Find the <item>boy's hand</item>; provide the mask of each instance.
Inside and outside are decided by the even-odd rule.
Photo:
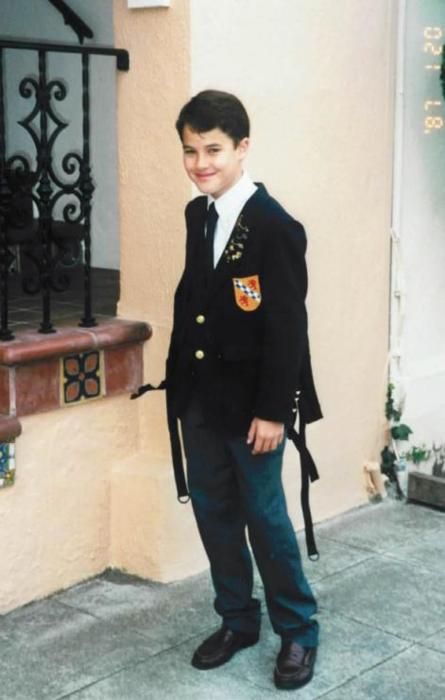
[[[253,444],[252,454],[255,455],[269,452],[277,448],[284,438],[284,424],[260,419],[261,418],[254,418],[249,429],[247,439],[247,444]]]

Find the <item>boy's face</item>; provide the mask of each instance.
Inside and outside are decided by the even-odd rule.
[[[189,177],[202,193],[211,195],[216,199],[226,192],[241,178],[243,170],[242,165],[248,150],[249,140],[246,136],[236,147],[231,137],[218,128],[206,132],[198,133],[185,126],[182,134],[184,167]]]

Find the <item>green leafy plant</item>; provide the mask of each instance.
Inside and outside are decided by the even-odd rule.
[[[414,463],[412,464],[419,465],[421,462],[426,461],[430,458],[431,454],[431,450],[428,450],[425,445],[420,446],[414,446],[407,452],[403,455],[406,460]]]
[[[390,444],[385,447],[381,453],[381,470],[388,478],[390,482],[394,484],[396,492],[396,497],[402,499],[404,496],[398,476],[398,472],[406,468],[405,460],[417,464],[429,458],[430,454],[425,447],[414,447],[410,450],[404,453],[400,452],[397,445],[398,442],[408,441],[413,432],[411,428],[405,423],[401,423],[402,409],[395,406],[394,395],[395,385],[389,382],[387,390],[385,409],[385,414],[389,424],[389,432],[391,439]]]
[[[387,419],[390,424],[391,444],[386,446],[381,453],[381,472],[388,477],[390,483],[394,485],[397,498],[402,499],[404,495],[398,478],[399,460],[395,447],[395,440],[407,440],[412,432],[409,426],[400,423],[402,413],[400,409],[395,407],[393,395],[395,386],[389,382],[387,390],[385,409],[385,414]]]
[[[411,433],[412,435],[412,431],[410,427],[404,424],[400,424],[398,425],[394,425],[391,429],[391,434],[394,440],[408,440]]]
[[[397,445],[398,442],[408,441],[413,432],[409,426],[401,422],[402,412],[401,408],[395,406],[394,395],[394,384],[388,383],[385,407],[385,414],[389,424],[390,443],[381,451],[381,471],[395,487],[396,497],[400,499],[404,497],[397,473],[406,467],[406,462],[410,462],[416,466],[428,461],[434,454],[434,463],[432,467],[432,475],[445,478],[445,443],[438,446],[434,445],[429,449],[425,444],[414,445],[404,452],[400,452]]]
[[[385,410],[385,415],[388,421],[392,420],[395,422],[399,422],[401,417],[401,412],[395,409],[394,404],[393,393],[395,386],[391,383],[388,384],[386,399]]]

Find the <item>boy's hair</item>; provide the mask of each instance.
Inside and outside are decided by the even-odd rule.
[[[213,90],[206,90],[199,93],[183,106],[176,122],[176,129],[182,141],[184,127],[188,126],[193,132],[202,133],[218,128],[229,136],[233,140],[235,148],[242,139],[249,136],[250,130],[249,118],[243,104],[235,95],[221,91]]]

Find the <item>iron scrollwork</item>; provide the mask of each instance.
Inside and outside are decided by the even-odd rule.
[[[14,262],[18,260],[21,266],[22,286],[25,292],[42,296],[42,321],[39,331],[46,333],[54,331],[51,321],[51,293],[65,290],[70,284],[70,271],[81,266],[83,272],[84,311],[80,326],[94,326],[96,322],[92,314],[91,282],[91,243],[90,228],[92,201],[94,190],[90,160],[90,120],[89,63],[91,55],[115,57],[118,70],[129,71],[129,56],[127,51],[112,47],[88,46],[1,38],[0,43],[0,341],[14,338],[8,325],[10,272]],[[28,115],[18,123],[31,138],[35,153],[31,156],[18,153],[6,158],[6,145],[5,106],[3,80],[3,52],[8,49],[34,52],[38,58],[38,76],[29,75],[22,79],[19,86],[20,95],[27,100],[33,99],[34,103]],[[67,88],[61,79],[47,80],[47,57],[48,53],[80,56],[82,84],[82,147],[79,152],[71,151],[62,157],[59,169],[54,166],[54,146],[60,134],[69,124],[57,114],[56,103],[62,103],[67,95]],[[68,6],[63,0],[52,0],[52,4],[61,11],[65,19],[79,35],[79,39],[92,36],[92,32]]]
[[[64,102],[68,92],[65,84],[59,79],[47,81],[47,53],[41,49],[38,53],[39,77],[27,76],[19,83],[19,94],[26,99],[33,99],[34,103],[28,115],[18,122],[31,138],[35,151],[35,168],[31,166],[30,159],[20,154],[15,154],[5,161],[5,172],[10,173],[16,184],[16,194],[22,201],[27,198],[26,207],[30,207],[37,215],[28,216],[26,235],[20,236],[20,224],[15,226],[16,240],[11,236],[1,247],[4,258],[6,250],[11,251],[13,243],[19,243],[22,257],[25,262],[22,279],[22,286],[25,293],[34,294],[40,293],[42,297],[42,319],[39,331],[49,333],[55,331],[51,321],[51,293],[66,290],[70,284],[69,269],[83,264],[85,296],[85,309],[81,325],[97,325],[91,314],[91,283],[90,226],[91,202],[94,189],[91,173],[89,147],[89,103],[88,84],[89,72],[88,55],[82,55],[83,150],[81,154],[75,151],[68,152],[61,158],[61,173],[57,171],[54,161],[54,148],[59,135],[70,125],[57,114],[55,102]],[[6,205],[7,189],[2,179],[3,197],[2,212]],[[10,261],[3,261],[2,266],[10,265]]]

